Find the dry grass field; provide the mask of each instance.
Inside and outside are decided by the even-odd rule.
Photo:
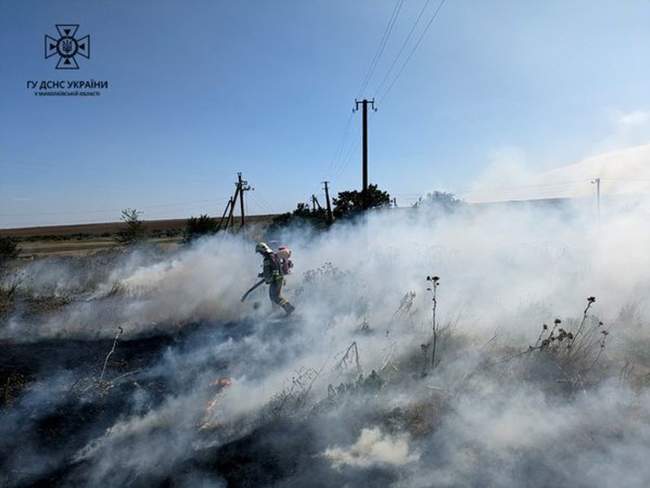
[[[52,255],[84,255],[111,248],[119,245],[115,238],[118,233],[126,228],[126,224],[118,222],[17,228],[0,229],[0,237],[9,236],[18,240],[21,249],[20,258],[27,259]],[[145,228],[150,241],[164,245],[173,245],[182,239],[186,219],[167,219],[165,220],[153,220],[144,222]],[[275,215],[255,215],[246,217],[246,223],[252,227],[267,226]],[[235,229],[239,228],[239,217],[235,217]]]

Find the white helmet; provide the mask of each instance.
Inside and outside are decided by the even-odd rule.
[[[256,246],[255,251],[259,253],[265,254],[272,253],[272,249],[264,242],[258,242]]]

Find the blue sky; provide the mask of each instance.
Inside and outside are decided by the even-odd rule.
[[[0,68],[0,227],[117,220],[121,207],[141,208],[145,218],[185,217],[201,213],[220,214],[240,170],[256,190],[249,193],[248,212],[286,211],[320,190],[322,179],[331,179],[333,192],[360,186],[359,113],[352,117],[346,139],[342,142],[353,104],[397,0],[123,1],[1,1],[0,34],[4,58]],[[616,130],[616,117],[650,109],[648,47],[650,43],[650,3],[646,1],[486,1],[448,0],[388,95],[377,99],[378,111],[370,116],[370,180],[394,194],[405,205],[424,192],[440,189],[462,192],[504,153],[521,155],[532,168],[543,170],[569,163],[590,154]],[[55,23],[80,23],[79,35],[91,35],[91,60],[79,58],[79,71],[55,71],[56,59],[43,59],[43,35],[56,35]],[[373,97],[426,0],[405,0],[364,96]],[[100,97],[35,97],[26,87],[26,80],[109,80],[110,88]],[[417,39],[440,0],[431,0],[411,41]],[[412,49],[409,43],[397,66]]]

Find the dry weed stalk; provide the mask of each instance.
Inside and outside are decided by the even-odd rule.
[[[431,360],[429,369],[433,370],[436,365],[436,355],[438,335],[438,326],[436,317],[437,307],[437,289],[439,285],[440,278],[437,276],[427,276],[426,280],[432,283],[426,290],[432,292],[432,300],[433,304],[432,309],[432,336],[430,344],[422,345],[425,356],[425,360],[426,362],[427,351],[430,346],[431,348]],[[424,369],[426,370],[426,365]]]
[[[98,381],[101,383],[103,380],[108,361],[114,352],[116,348],[117,342],[123,331],[122,327],[118,326],[118,330],[114,339],[111,350],[108,353],[105,358],[105,359],[101,373]]]
[[[409,318],[412,314],[412,309],[416,296],[416,291],[408,291],[402,298],[398,307],[395,311],[392,316],[392,320],[403,318]]]
[[[354,341],[348,347],[339,361],[335,367],[335,369],[340,370],[344,370],[349,368],[353,361],[357,371],[357,374],[362,374],[362,369],[360,363],[358,348],[356,341]]]
[[[291,379],[291,385],[273,396],[270,403],[271,413],[276,416],[283,414],[289,409],[294,412],[304,407],[309,394],[316,379],[320,376],[320,372],[312,368],[308,368],[300,367]]]

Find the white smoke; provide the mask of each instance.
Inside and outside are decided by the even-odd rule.
[[[616,379],[616,372],[634,359],[639,369],[648,367],[643,345],[650,345],[648,298],[650,290],[650,233],[644,201],[632,207],[605,209],[599,222],[591,208],[497,207],[467,207],[452,214],[388,211],[371,214],[366,223],[341,225],[311,239],[290,233],[285,243],[293,248],[294,273],[288,277],[285,295],[298,309],[287,321],[271,305],[264,286],[241,304],[240,295],[255,282],[261,265],[252,241],[240,236],[209,237],[169,255],[134,254],[120,260],[95,283],[87,295],[37,322],[18,316],[3,331],[4,338],[19,341],[49,338],[113,338],[116,326],[124,326],[124,340],[157,332],[179,332],[206,321],[213,329],[165,351],[159,361],[147,367],[141,377],[163,377],[172,392],[152,408],[134,407],[75,454],[85,468],[84,480],[105,486],[120,486],[132,480],[135,473],[165,473],[170,466],[190,460],[198,450],[217,448],[250,435],[280,414],[311,425],[323,439],[310,454],[330,486],[357,482],[345,477],[352,471],[385,475],[395,486],[547,486],[554,475],[558,485],[609,486],[620,478],[628,486],[641,486],[648,472],[631,464],[648,453],[647,391]],[[521,351],[534,342],[542,323],[558,318],[569,324],[583,312],[586,296],[597,296],[593,311],[611,332],[611,340],[600,361],[608,368],[608,381],[569,398],[555,393],[562,383],[538,380],[526,367],[494,366],[509,351]],[[420,378],[420,345],[430,340],[432,296],[426,289],[428,274],[441,276],[436,315],[446,334],[438,369],[425,379]],[[356,385],[358,402],[330,392],[341,384]],[[374,369],[387,386],[376,390],[357,380],[361,372],[365,381]],[[223,375],[230,377],[231,385],[215,392],[210,384]],[[414,292],[409,311],[396,313],[405,295]],[[598,459],[599,452],[611,457],[609,472]],[[393,426],[380,423],[392,415],[398,418]]]
[[[336,447],[328,448],[322,455],[331,461],[333,467],[337,469],[347,466],[366,468],[377,464],[382,465],[401,466],[418,460],[419,454],[411,452],[409,444],[409,436],[405,434],[391,436],[383,432],[377,427],[362,429],[360,436],[353,445],[346,447]]]
[[[610,320],[626,305],[635,304],[645,308],[645,292],[650,284],[644,271],[650,263],[650,233],[644,230],[648,213],[643,206],[603,215],[600,224],[592,213],[573,209],[553,212],[533,207],[471,209],[446,218],[387,212],[370,217],[366,230],[343,226],[307,242],[295,235],[286,243],[294,247],[295,273],[287,278],[286,295],[295,303],[307,329],[327,315],[327,322],[335,322],[351,312],[361,321],[364,315],[380,327],[386,327],[386,316],[393,312],[403,294],[414,289],[421,298],[426,275],[441,275],[441,311],[444,321],[462,315],[462,324],[489,330],[520,321],[521,312],[541,312],[527,321],[532,331],[542,314],[573,315],[587,295],[596,295],[606,305],[602,312]],[[55,335],[112,336],[117,325],[122,326],[127,336],[164,328],[177,328],[193,321],[211,320],[224,322],[262,316],[271,310],[265,287],[259,288],[242,304],[239,297],[256,281],[261,264],[253,251],[254,243],[244,238],[209,238],[156,263],[131,262],[117,268],[95,289],[94,300],[75,302],[41,323],[15,323],[2,334],[17,340]],[[305,271],[319,268],[330,261],[342,274],[324,285],[306,282]],[[355,311],[354,304],[368,309]],[[511,328],[527,333],[520,325]]]

